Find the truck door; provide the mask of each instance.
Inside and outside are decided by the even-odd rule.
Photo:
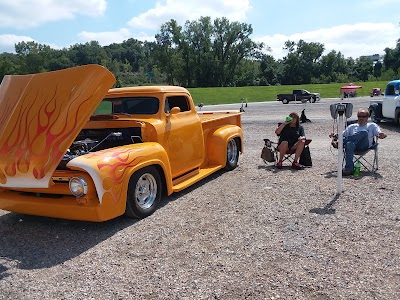
[[[301,91],[299,90],[293,90],[293,93],[294,101],[297,101],[301,99]]]
[[[398,102],[399,94],[399,84],[393,83],[389,83],[386,88],[385,95],[385,99],[382,104],[382,113],[384,117],[394,119],[395,117],[396,103]]]
[[[202,125],[199,117],[194,108],[190,106],[191,101],[185,96],[176,95],[178,96],[170,96],[166,97],[165,110],[166,115],[164,144],[166,146],[170,160],[172,175],[174,177],[181,175],[201,165],[204,157],[204,143]],[[171,113],[171,110],[175,107],[179,107],[179,112],[175,113]]]

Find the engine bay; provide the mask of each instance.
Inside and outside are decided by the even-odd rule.
[[[81,130],[77,137],[64,155],[57,169],[60,170],[64,170],[69,169],[65,166],[69,161],[79,156],[94,152],[114,147],[144,142],[142,140],[141,127],[130,127],[128,128],[118,128],[96,129],[85,129]]]

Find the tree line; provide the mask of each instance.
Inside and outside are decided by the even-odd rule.
[[[286,41],[283,47],[288,53],[285,57],[276,60],[269,52],[268,46],[253,41],[250,37],[253,32],[251,24],[230,21],[226,18],[218,18],[212,21],[210,17],[202,17],[194,21],[186,21],[182,27],[173,19],[161,25],[154,42],[143,42],[132,38],[119,43],[102,46],[96,41],[80,44],[76,44],[64,49],[54,49],[49,46],[30,41],[15,44],[15,53],[0,53],[0,80],[7,74],[27,74],[58,70],[70,67],[89,64],[100,64],[109,69],[117,78],[116,86],[152,84],[169,84],[190,87],[212,87],[298,84],[390,80],[400,77],[400,38],[394,49],[386,48],[382,61],[374,62],[367,57],[347,58],[340,52],[333,50],[324,55],[325,45],[317,42]]]

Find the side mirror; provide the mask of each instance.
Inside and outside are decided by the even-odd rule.
[[[181,110],[179,107],[173,107],[170,111],[170,113],[171,115],[179,113]]]

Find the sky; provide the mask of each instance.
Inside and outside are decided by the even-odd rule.
[[[226,17],[232,22],[237,21],[253,25],[253,33],[250,37],[253,41],[262,42],[271,49],[268,53],[278,60],[288,53],[283,49],[285,40],[297,42],[301,39],[307,42],[318,42],[324,44],[326,54],[332,50],[340,51],[346,57],[358,58],[363,55],[383,54],[385,48],[395,48],[397,40],[400,39],[400,0],[318,0],[279,0],[129,0],[0,0],[0,53],[9,52],[14,53],[14,44],[23,41],[34,41],[41,44],[46,44],[55,49],[67,48],[72,45],[96,40],[103,46],[133,38],[144,41],[153,41],[155,34],[159,32],[161,24],[173,19],[183,26],[187,20],[192,21],[197,20],[202,16],[208,16],[212,19]]]

